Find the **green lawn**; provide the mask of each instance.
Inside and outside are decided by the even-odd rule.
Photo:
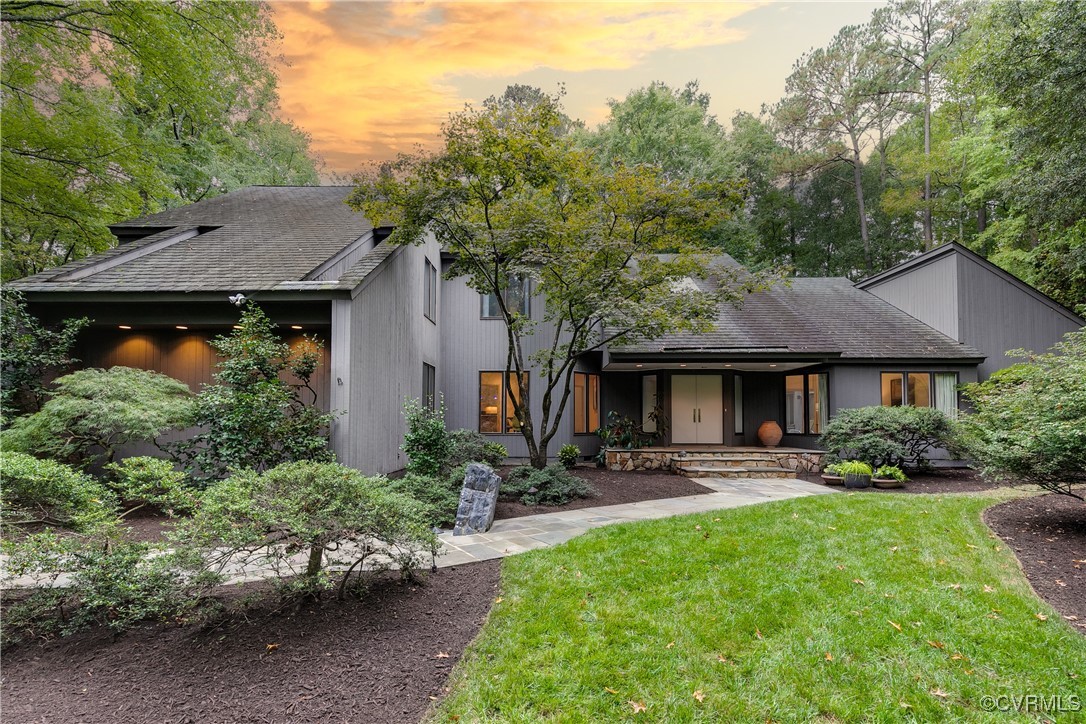
[[[980,521],[983,509],[1002,499],[994,494],[949,496],[843,494],[812,497],[709,514],[603,528],[559,547],[509,558],[504,562],[502,592],[483,631],[453,675],[452,692],[434,716],[434,721],[610,721],[636,718],[655,721],[833,721],[938,720],[1007,721],[1007,713],[986,712],[984,696],[1038,695],[1086,698],[1086,640],[1032,593],[1011,552]],[[1052,714],[1054,720],[1086,721],[1085,712]]]

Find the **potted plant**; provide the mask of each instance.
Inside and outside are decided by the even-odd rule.
[[[874,471],[871,481],[874,486],[880,488],[901,488],[908,479],[904,472],[897,466],[887,465],[883,465]]]
[[[872,467],[867,463],[857,460],[850,460],[837,465],[838,472],[843,476],[844,487],[852,489],[860,489],[869,487],[871,484]]]
[[[838,469],[840,465],[836,464],[830,464],[825,467],[821,476],[823,481],[827,485],[836,486],[843,485],[843,478]]]

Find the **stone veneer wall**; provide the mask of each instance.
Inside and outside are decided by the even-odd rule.
[[[823,458],[825,453],[817,451],[775,451],[767,449],[756,451],[722,450],[712,451],[696,451],[688,454],[697,457],[760,459],[776,461],[783,469],[804,473],[821,471]],[[606,450],[607,469],[614,471],[657,470],[672,470],[671,461],[673,457],[680,456],[680,452],[673,450],[655,450],[650,448],[641,450],[611,449]]]

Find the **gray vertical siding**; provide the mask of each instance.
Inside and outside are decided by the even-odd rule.
[[[451,429],[462,428],[478,430],[479,398],[479,371],[504,371],[507,360],[507,337],[504,323],[499,319],[480,319],[481,303],[479,293],[468,286],[463,278],[442,281],[442,301],[439,315],[444,331],[441,342],[443,364],[438,367],[438,388],[445,400],[447,426]],[[573,398],[571,394],[557,433],[548,445],[548,454],[553,458],[563,444],[572,443],[578,445],[585,454],[595,453],[600,443],[594,434],[573,434]],[[550,338],[551,327],[543,323],[543,299],[537,295],[531,299],[530,315],[538,324],[535,333],[524,337],[524,350],[530,355],[542,349]],[[529,384],[531,406],[535,425],[540,426],[545,378],[538,374],[531,374]],[[512,458],[525,458],[528,454],[527,444],[521,434],[500,434],[487,437],[506,446]],[[601,392],[602,414],[606,415],[611,398],[606,389]],[[598,369],[593,360],[587,359],[576,369],[590,372]],[[556,391],[552,409],[552,419],[557,408],[559,395]]]
[[[426,257],[437,265],[440,252],[435,241],[431,240],[421,245],[400,247],[365,279],[358,293],[350,303],[349,320],[342,321],[350,330],[347,390],[345,395],[349,402],[350,417],[337,439],[336,450],[340,460],[369,474],[391,472],[403,468],[407,462],[401,448],[405,431],[402,409],[406,399],[421,399],[423,362],[434,365],[440,372],[443,368],[438,325],[424,317],[424,270]],[[439,312],[445,301],[439,291]]]
[[[920,267],[865,287],[865,289],[929,326],[958,341],[962,341],[960,335],[959,283],[958,269],[960,256],[955,253],[937,258]]]
[[[960,292],[961,340],[979,349],[988,357],[980,366],[981,378],[985,379],[994,372],[1020,361],[1006,356],[1007,351],[1018,348],[1041,352],[1052,346],[1065,334],[1081,327],[1084,321],[1050,301],[1038,297],[1039,293],[1030,292],[971,258],[960,256],[958,265]]]

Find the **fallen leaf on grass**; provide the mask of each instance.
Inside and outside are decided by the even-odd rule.
[[[641,713],[647,711],[646,705],[641,701],[635,701],[631,700],[627,703],[631,705],[631,706],[634,713]]]
[[[927,643],[931,646],[938,649],[945,649],[945,644],[939,641],[928,640]]]
[[[695,530],[699,531],[703,528],[699,525],[696,525],[695,528]]]
[[[826,652],[824,656],[824,657],[826,661],[831,661],[831,663],[834,659],[832,653],[828,652]]]
[[[836,527],[832,526],[827,526],[828,529],[834,531],[838,530],[837,529]]]
[[[727,664],[731,662],[727,659],[727,658],[720,654],[718,654],[717,657],[717,662]]]
[[[838,565],[836,566],[837,570],[844,570],[844,565]]]
[[[955,653],[951,656],[951,660],[961,660],[968,661],[968,658],[963,655],[959,653]]]
[[[864,581],[863,580],[856,578],[858,579],[853,579],[852,582],[859,585],[864,586],[866,585]]]
[[[762,641],[764,638],[762,634],[758,628],[756,627],[755,633],[757,638]]]
[[[899,547],[897,546],[892,546],[889,550],[892,552],[897,552],[899,549]]]
[[[500,603],[504,600],[503,597],[499,597],[495,599],[495,603]]]
[[[699,702],[703,702],[705,698],[705,694],[700,690],[695,690],[692,695],[694,699]]]
[[[1070,616],[1064,616],[1065,619],[1069,621],[1076,621],[1078,620],[1078,616],[1072,615],[1068,615]]]
[[[279,643],[270,643],[266,645],[266,652],[269,653],[274,651],[278,649],[280,645]]]
[[[983,588],[983,592],[987,593],[991,593],[995,590],[992,586],[986,585]]]
[[[902,630],[902,626],[894,621],[889,621],[888,619],[888,623],[892,626],[898,631],[901,632]]]
[[[1044,614],[1040,613],[1036,613],[1035,616],[1039,621],[1046,621],[1048,618],[1048,616]]]
[[[961,590],[962,586],[960,583],[951,583],[953,584],[948,584],[948,588],[956,590]]]
[[[618,691],[614,689],[609,687],[605,687],[604,689],[606,693],[613,694],[618,694]]]
[[[449,654],[445,652],[438,652],[435,656],[435,658],[443,659],[447,658],[451,658]]]
[[[901,708],[909,709],[913,708],[912,705],[911,705],[906,702],[902,701],[898,703]]]
[[[941,698],[946,698],[950,695],[938,688],[930,690],[931,695]]]
[[[670,649],[674,647],[676,642],[672,641],[671,642],[667,644],[665,648],[668,649]]]

